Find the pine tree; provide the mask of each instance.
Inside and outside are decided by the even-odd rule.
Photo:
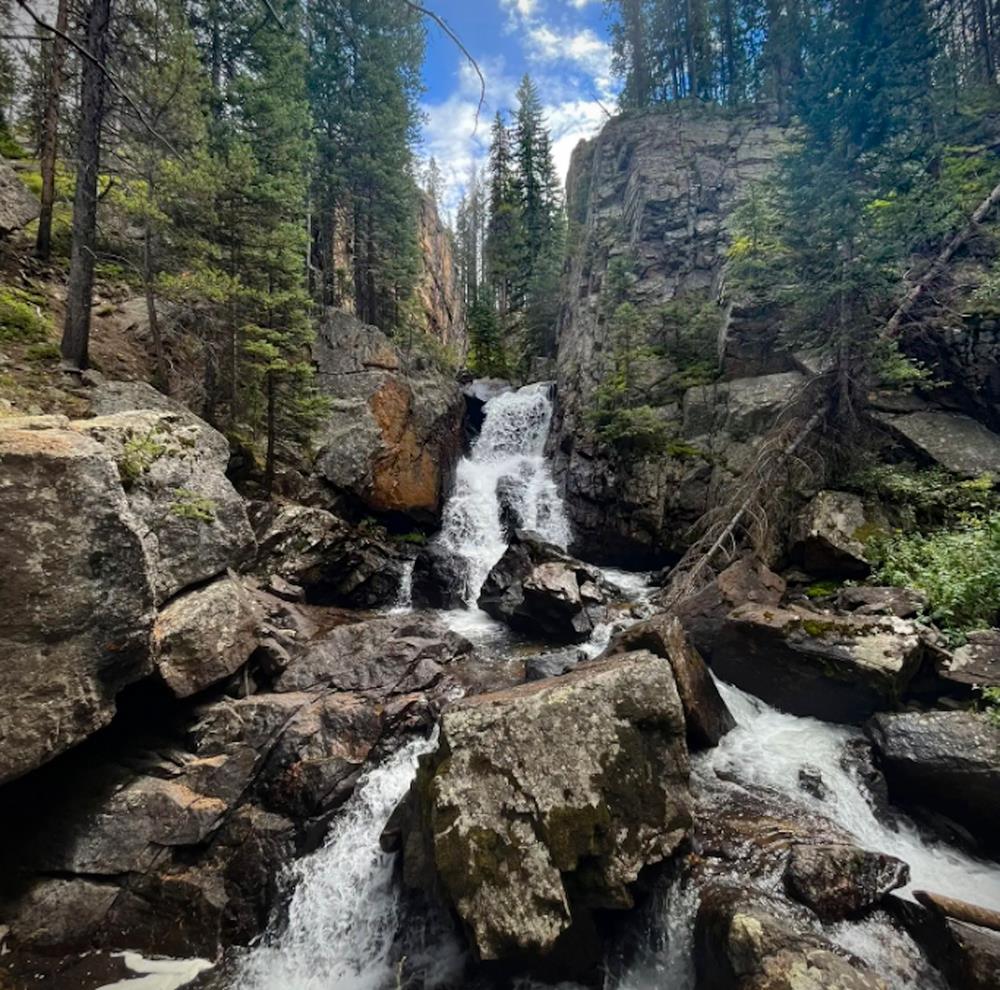
[[[486,277],[495,296],[500,326],[507,330],[514,305],[514,294],[523,239],[523,215],[511,145],[511,136],[502,115],[498,111],[493,125],[489,164],[489,214],[485,258]]]

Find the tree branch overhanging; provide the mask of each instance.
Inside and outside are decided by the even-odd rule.
[[[146,130],[180,161],[184,158],[171,143],[152,126],[139,106],[126,90],[115,74],[99,59],[83,45],[66,32],[47,22],[34,11],[25,0],[16,0],[17,4],[34,22],[39,27],[64,40],[83,57],[96,66],[108,80],[113,88],[135,114]]]
[[[485,103],[486,95],[486,79],[478,63],[460,38],[441,16],[412,0],[401,0],[406,6],[433,21],[442,31],[459,49],[468,61],[479,78],[480,86],[480,96],[476,111],[474,133],[478,128],[481,112]]]

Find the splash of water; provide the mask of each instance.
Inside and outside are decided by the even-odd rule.
[[[289,908],[287,925],[240,961],[232,990],[381,990],[396,983],[394,947],[403,918],[402,900],[393,875],[394,856],[382,852],[378,840],[394,808],[405,794],[415,774],[419,757],[436,747],[436,738],[414,740],[364,777],[344,811],[336,821],[323,849],[294,865],[292,879],[296,886]],[[448,946],[443,943],[441,965]]]
[[[486,577],[507,550],[506,521],[533,531],[564,549],[570,540],[570,530],[564,506],[544,454],[553,412],[551,385],[542,382],[496,396],[486,404],[484,426],[469,455],[457,467],[455,489],[446,507],[439,542],[461,562],[465,577],[464,600],[474,609]]]

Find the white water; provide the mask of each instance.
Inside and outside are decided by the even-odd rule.
[[[213,963],[202,959],[185,960],[147,959],[135,952],[116,953],[115,958],[121,958],[126,968],[138,976],[131,978],[127,978],[105,986],[100,990],[176,990],[192,982],[202,973],[213,968]]]
[[[379,990],[397,983],[393,950],[402,919],[401,897],[393,876],[394,856],[380,851],[379,838],[393,810],[405,794],[415,774],[419,757],[436,747],[436,738],[414,740],[364,777],[342,814],[338,818],[321,850],[295,865],[291,879],[295,884],[286,927],[241,960],[233,987],[240,990]],[[443,976],[456,961],[456,951],[445,941],[434,963]],[[432,972],[425,985],[432,986],[436,981]]]
[[[720,691],[739,725],[722,740],[718,747],[694,759],[695,774],[720,772],[750,789],[763,786],[778,791],[825,816],[850,833],[861,847],[894,855],[911,865],[911,889],[927,889],[1000,910],[1000,865],[979,860],[941,842],[928,842],[905,816],[897,814],[898,832],[880,823],[857,781],[840,763],[846,742],[858,731],[810,719],[784,714],[732,686],[720,684]],[[798,786],[799,770],[806,765],[819,768],[829,793],[824,801],[806,793]]]
[[[471,451],[458,465],[454,492],[448,502],[439,539],[442,545],[464,563],[465,577],[464,600],[474,609],[488,573],[506,552],[507,544],[502,516],[504,502],[525,529],[531,530],[564,549],[571,538],[568,521],[544,452],[553,413],[550,384],[540,383],[494,397],[486,404],[484,426]]]

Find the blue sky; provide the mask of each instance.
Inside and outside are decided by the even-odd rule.
[[[487,79],[486,104],[477,130],[473,131],[480,86],[476,76],[454,44],[435,25],[428,23],[428,44],[425,68],[424,122],[421,158],[436,157],[448,183],[444,203],[450,213],[454,208],[473,163],[483,164],[488,148],[490,127],[495,111],[513,108],[518,82],[526,71],[537,81],[553,139],[557,167],[563,177],[573,149],[580,139],[594,134],[606,118],[602,105],[613,111],[616,96],[609,69],[608,33],[603,0],[429,0],[428,5],[445,19],[476,58]]]

